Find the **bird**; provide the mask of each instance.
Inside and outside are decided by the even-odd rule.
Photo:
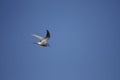
[[[32,36],[39,39],[39,42],[33,43],[35,44],[46,47],[50,46],[49,45],[47,41],[50,39],[50,31],[49,33],[48,29],[45,37],[38,36],[40,35],[32,34]]]

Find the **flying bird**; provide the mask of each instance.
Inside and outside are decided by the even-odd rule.
[[[46,42],[49,40],[50,36],[50,34],[48,30],[47,31],[46,36],[44,38],[38,35],[34,34],[31,36],[38,38],[39,40],[40,41],[33,44],[36,44],[46,47],[50,45]]]

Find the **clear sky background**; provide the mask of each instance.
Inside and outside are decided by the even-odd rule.
[[[0,80],[120,80],[120,0],[0,0]],[[51,38],[49,41],[50,47],[43,47],[33,44],[33,42],[37,42],[39,40],[31,36],[33,34],[38,34],[42,36],[46,36],[46,32],[47,28],[51,34]]]

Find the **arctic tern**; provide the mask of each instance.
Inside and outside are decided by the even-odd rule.
[[[48,30],[47,31],[46,36],[44,37],[39,36],[39,35],[34,34],[31,36],[38,38],[39,40],[40,41],[33,44],[36,44],[46,47],[50,45],[46,42],[49,40],[50,36],[50,34]]]

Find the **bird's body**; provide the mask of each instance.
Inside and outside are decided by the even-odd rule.
[[[46,42],[49,40],[50,36],[50,34],[48,30],[47,29],[47,33],[45,38],[42,37],[35,34],[32,35],[40,40],[38,41],[40,42],[34,43],[45,47],[49,46],[50,45]]]

